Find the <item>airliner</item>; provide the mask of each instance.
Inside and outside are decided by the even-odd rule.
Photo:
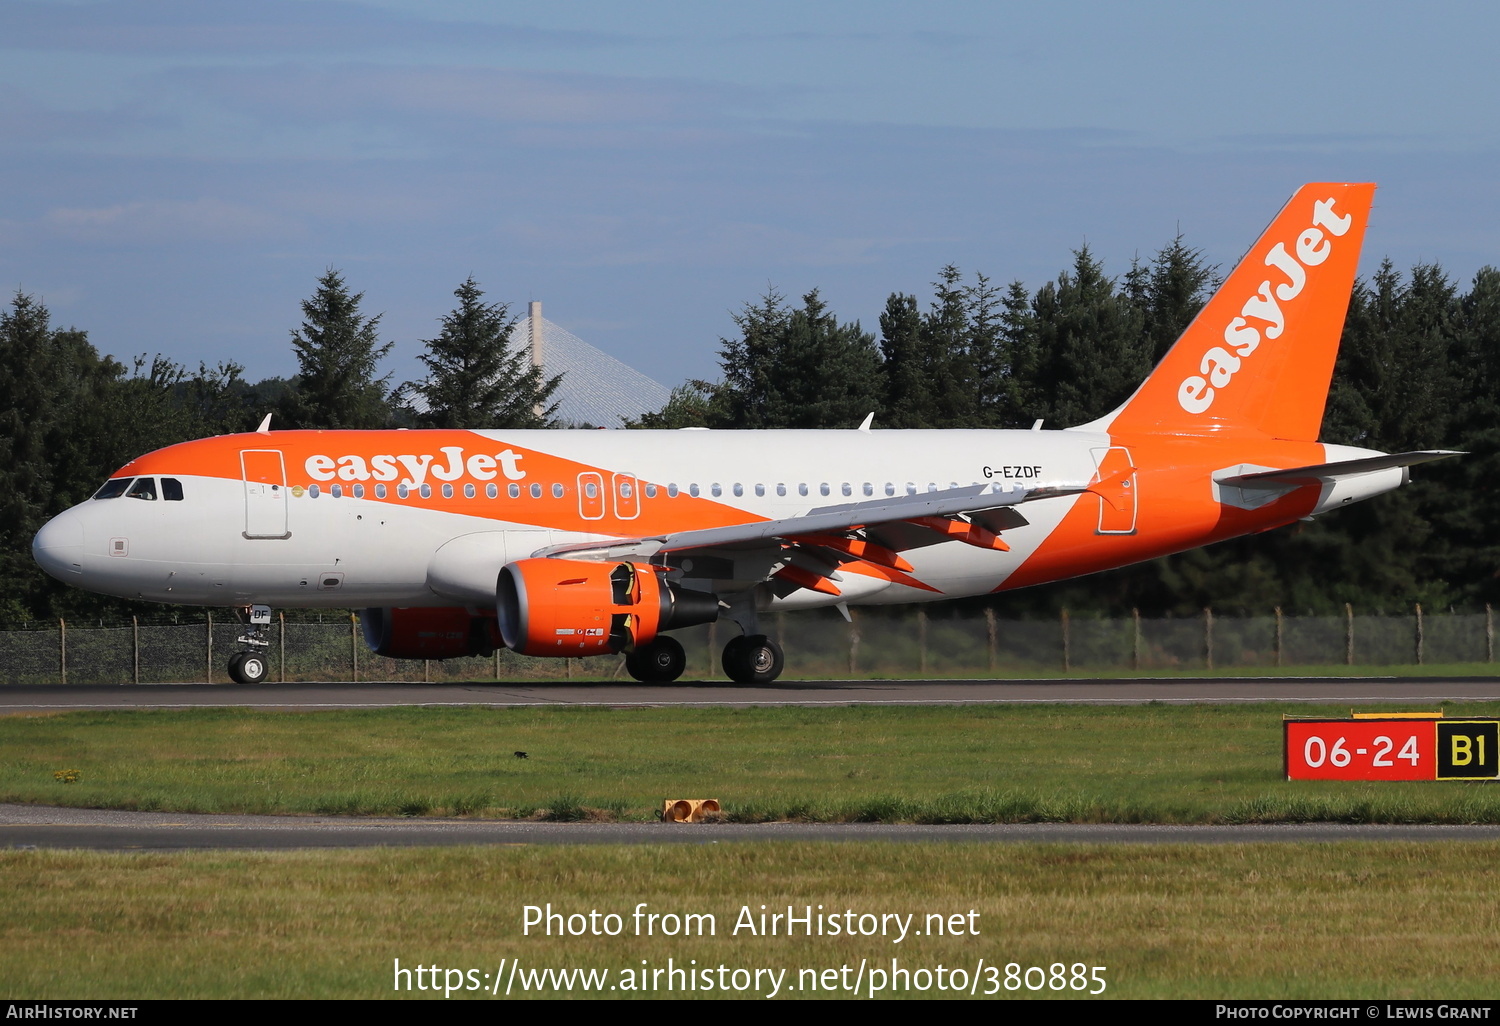
[[[785,654],[758,626],[766,611],[932,601],[993,593],[1088,574],[1296,522],[1405,484],[1411,466],[1450,454],[1444,451],[1385,453],[1316,441],[1374,193],[1373,184],[1316,183],[1299,189],[1146,380],[1120,408],[1089,424],[1055,430],[874,430],[870,420],[844,431],[273,430],[268,417],[258,431],[174,444],[126,463],[91,498],[51,519],[34,538],[33,556],[50,575],[75,586],[127,599],[234,608],[247,625],[229,674],[243,684],[265,680],[271,607],[361,608],[365,639],[376,653],[396,658],[441,659],[508,649],[534,656],[573,657],[618,653],[638,681],[671,682],[685,671],[685,651],[669,632],[723,618],[740,628],[721,653],[725,674],[741,684],[769,683],[782,674]]]

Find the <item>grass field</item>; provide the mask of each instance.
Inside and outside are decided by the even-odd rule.
[[[1287,782],[1281,778],[1281,714],[1344,714],[1347,708],[1289,705],[855,707],[704,709],[660,708],[417,708],[299,713],[228,710],[85,712],[0,718],[0,801],[179,811],[647,819],[667,797],[717,797],[730,819],[943,822],[1065,821],[1094,822],[1500,822],[1500,789],[1482,784]],[[1500,715],[1500,704],[1453,704],[1448,715]],[[76,770],[76,783],[56,778]]]
[[[279,853],[106,854],[69,852],[0,852],[0,992],[11,997],[410,997],[443,1000],[442,990],[395,991],[395,964],[475,971],[476,976],[439,977],[462,988],[517,964],[521,985],[537,970],[601,969],[606,996],[621,997],[622,972],[680,967],[783,970],[780,997],[853,996],[847,989],[864,960],[863,997],[875,980],[870,969],[926,970],[928,989],[895,996],[942,997],[933,973],[940,964],[993,998],[1080,996],[1074,991],[1005,991],[1005,966],[1102,965],[1106,997],[1291,998],[1492,998],[1500,984],[1494,959],[1500,847],[1492,843],[1197,846],[1120,846],[744,843],[700,846],[389,849]],[[962,935],[885,936],[764,937],[732,932],[743,905],[757,916],[763,903],[769,910],[824,905],[824,912],[913,914],[919,931],[930,914],[961,915]],[[560,911],[622,915],[620,936],[523,936],[526,904]],[[635,936],[629,915],[640,901],[652,912],[714,914],[713,937]],[[555,976],[541,993],[559,994]],[[460,989],[452,998],[489,995]]]
[[[702,845],[450,848],[288,852],[112,853],[0,850],[0,993],[15,997],[415,997],[480,997],[503,974],[514,996],[584,994],[536,972],[591,970],[606,996],[663,996],[668,968],[701,970],[699,996],[753,996],[863,996],[950,997],[958,979],[991,998],[1079,997],[1079,991],[1026,988],[1080,963],[1107,983],[1104,997],[1490,998],[1500,983],[1492,952],[1500,915],[1500,844],[1484,842],[1138,846],[719,842],[706,827]],[[1346,713],[1348,709],[1297,705],[680,708],[442,708],[296,713],[235,710],[88,712],[0,717],[0,800],[168,810],[648,819],[663,797],[717,796],[733,819],[1165,821],[1500,821],[1500,789],[1478,784],[1292,784],[1280,779],[1281,714]],[[960,917],[962,935],[765,937],[733,932],[741,910],[761,907],[861,914]],[[550,903],[556,912],[619,914],[620,936],[524,936],[524,907]],[[649,911],[715,916],[714,936],[635,936],[631,914],[642,901]],[[1448,715],[1500,715],[1500,704],[1451,704]],[[398,991],[395,959],[414,973]]]

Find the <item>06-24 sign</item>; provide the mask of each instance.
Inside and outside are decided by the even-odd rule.
[[[1386,718],[1361,717],[1354,719],[1288,719],[1284,721],[1284,769],[1288,780],[1471,780],[1500,778],[1500,719]]]

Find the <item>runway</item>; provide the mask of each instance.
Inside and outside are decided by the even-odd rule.
[[[1089,704],[1304,702],[1309,703],[1432,703],[1444,701],[1500,701],[1500,677],[1151,678],[1113,679],[857,681],[784,681],[762,686],[738,686],[717,682],[680,682],[669,685],[626,683],[531,683],[483,682],[452,684],[371,683],[219,684],[151,684],[115,686],[0,686],[0,714],[71,710],[237,707],[310,710],[412,706],[681,706],[1066,703]]]
[[[959,825],[770,823],[764,824],[555,823],[524,821],[220,815],[134,812],[0,804],[0,848],[27,848],[156,851],[207,849],[279,850],[389,846],[639,844],[708,844],[746,841],[1044,843],[1154,844],[1324,843],[1346,841],[1500,841],[1500,825],[1462,826],[1305,824],[1229,826],[1172,826],[1129,824],[997,824]]]

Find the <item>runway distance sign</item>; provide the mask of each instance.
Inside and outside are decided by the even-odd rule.
[[[1491,780],[1500,778],[1500,720],[1394,717],[1387,718],[1323,719],[1284,719],[1284,769],[1287,780]]]

